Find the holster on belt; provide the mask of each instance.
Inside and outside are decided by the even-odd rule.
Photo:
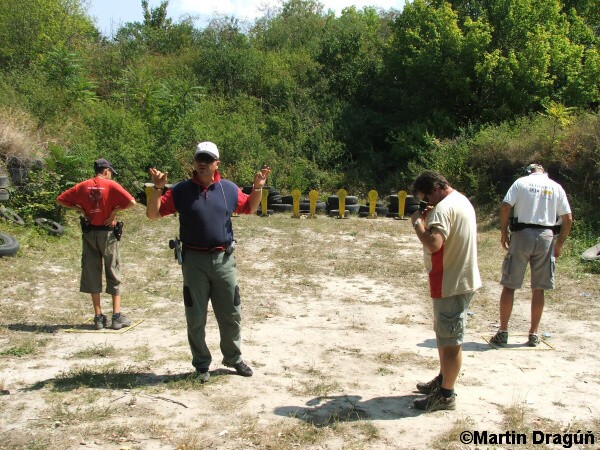
[[[118,222],[117,222],[114,228],[114,234],[117,240],[118,241],[122,240],[121,239],[124,222],[120,221]]]
[[[82,233],[86,233],[90,231],[91,229],[91,225],[89,219],[84,216],[80,216],[80,223],[82,231]]]

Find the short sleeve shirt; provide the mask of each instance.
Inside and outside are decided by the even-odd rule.
[[[557,183],[549,178],[547,174],[543,173],[534,173],[525,177],[522,177],[515,181],[506,194],[504,198],[503,202],[509,204],[514,207],[514,215],[518,220],[519,223],[531,224],[546,226],[553,226],[561,222],[556,220],[563,215],[571,213],[571,209],[564,189]]]
[[[58,196],[58,200],[70,205],[80,205],[85,211],[90,220],[91,225],[102,226],[109,217],[115,207],[124,208],[128,206],[130,202],[134,200],[133,196],[127,192],[124,188],[115,181],[100,177],[94,177],[94,178],[80,182]]]
[[[475,212],[472,205],[466,197],[457,191],[453,191],[432,209],[427,216],[427,229],[435,228],[444,236],[444,242],[441,248],[436,252],[432,253],[424,247],[424,258],[425,266],[429,274],[430,288],[430,294],[432,298],[443,298],[475,291],[481,287],[481,280],[478,268],[477,253],[477,228]]]

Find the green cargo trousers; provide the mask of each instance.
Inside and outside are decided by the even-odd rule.
[[[223,365],[232,366],[241,361],[241,311],[239,289],[237,282],[235,257],[224,252],[208,254],[189,252],[185,253],[182,268],[184,284],[183,290],[188,337],[192,355],[192,364],[197,370],[209,368],[212,358],[205,340],[205,328],[207,319],[208,303],[210,298],[217,321],[220,333],[220,347],[223,357]]]

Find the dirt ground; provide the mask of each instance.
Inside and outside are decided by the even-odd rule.
[[[421,247],[408,221],[385,219],[292,219],[286,214],[235,217],[233,224],[238,242],[236,256],[243,311],[243,358],[254,370],[254,377],[242,378],[221,364],[217,324],[211,312],[207,326],[208,344],[213,354],[210,382],[203,384],[193,380],[181,292],[181,271],[166,243],[177,234],[177,218],[147,221],[142,205],[125,213],[125,229],[121,249],[124,278],[123,311],[136,325],[125,332],[91,331],[92,306],[88,296],[79,293],[80,238],[75,216],[70,216],[65,236],[48,238],[29,228],[8,230],[22,242],[18,256],[0,259],[0,448],[122,449],[269,448],[351,449],[510,448],[534,448],[533,432],[588,435],[588,445],[575,445],[571,448],[600,449],[600,361],[598,357],[600,285],[599,275],[586,274],[576,262],[558,259],[557,289],[548,293],[541,328],[545,341],[537,348],[526,347],[530,303],[528,289],[518,290],[511,322],[510,347],[499,350],[486,343],[498,326],[499,271],[503,255],[496,226],[480,223],[479,255],[484,287],[477,293],[470,308],[462,371],[456,387],[457,409],[426,414],[412,408],[417,381],[427,381],[437,374],[438,362]],[[478,445],[461,443],[460,436],[464,431],[488,432],[488,436],[523,432],[527,440],[516,446],[506,441]],[[109,296],[103,295],[104,311],[110,313]],[[553,442],[535,448],[566,448]],[[588,431],[596,438],[590,444]]]

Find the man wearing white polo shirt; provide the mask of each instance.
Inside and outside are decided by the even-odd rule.
[[[500,327],[496,335],[492,337],[491,342],[502,346],[508,343],[508,324],[512,310],[515,290],[521,288],[526,268],[530,263],[532,296],[531,311],[531,321],[528,340],[528,345],[534,347],[539,345],[538,329],[544,306],[544,290],[554,289],[554,280],[555,258],[559,257],[564,243],[570,231],[572,224],[571,209],[564,189],[557,183],[549,178],[543,167],[538,164],[530,164],[526,169],[527,176],[517,179],[506,194],[500,209],[501,233],[501,244],[508,252],[503,262],[501,283],[503,287],[500,299]],[[554,232],[560,227],[558,238],[554,241]],[[515,210],[511,219],[511,209]],[[511,235],[507,234],[510,227]]]

